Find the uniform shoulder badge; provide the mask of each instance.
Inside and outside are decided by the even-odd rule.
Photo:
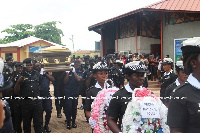
[[[175,88],[173,91],[173,93],[178,90],[182,88],[189,83],[187,82],[185,82]]]
[[[90,86],[92,87],[87,88],[87,92],[88,91],[93,88],[94,88],[94,86]]]

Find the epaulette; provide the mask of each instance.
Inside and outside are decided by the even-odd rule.
[[[166,89],[170,88],[175,84],[176,86],[176,83],[174,82],[170,84]]]
[[[187,81],[183,83],[175,88],[172,93],[176,93],[175,92],[183,87],[189,83]]]
[[[88,88],[87,87],[87,91],[89,91],[91,89],[95,87],[96,86],[92,86]]]

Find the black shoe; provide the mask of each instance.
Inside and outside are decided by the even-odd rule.
[[[67,128],[69,131],[72,127],[71,122],[67,122]]]
[[[77,128],[77,126],[75,122],[73,125],[72,123],[72,128]]]
[[[51,131],[48,126],[49,125],[45,125],[44,128],[45,132],[50,133]]]
[[[57,118],[62,118],[62,114],[60,113],[61,114],[57,114]]]

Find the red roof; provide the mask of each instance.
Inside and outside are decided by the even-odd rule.
[[[146,7],[144,8],[150,8],[160,10],[174,10],[179,11],[177,10],[184,11],[200,11],[200,0],[163,0],[161,1]]]
[[[170,11],[174,11],[191,12],[200,12],[200,0],[163,0],[161,1],[160,1],[151,5],[147,6],[143,8],[138,9],[124,14],[107,20],[96,24],[88,27],[89,30],[92,30],[93,28],[97,28],[97,27],[110,22],[120,19],[142,11],[164,11],[162,12]]]

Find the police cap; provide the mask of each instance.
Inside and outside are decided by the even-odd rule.
[[[7,58],[6,56],[6,61],[13,60],[13,57],[12,56],[8,56]]]
[[[183,42],[183,46],[181,48],[183,55],[188,54],[196,53],[200,53],[200,37],[194,37],[184,41]]]

